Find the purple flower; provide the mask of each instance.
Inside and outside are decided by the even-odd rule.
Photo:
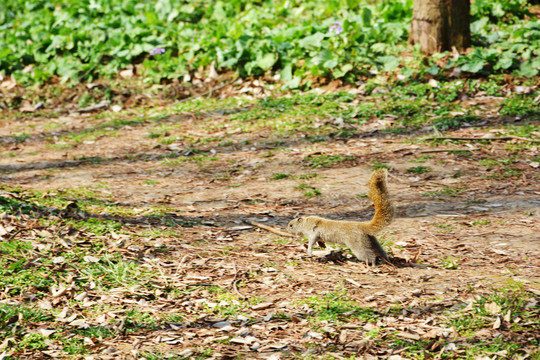
[[[163,48],[156,48],[158,47],[154,48],[148,53],[153,56],[156,55],[165,53],[165,49]]]
[[[344,31],[343,27],[343,23],[339,21],[334,22],[329,28],[330,33],[331,32],[333,32],[337,35],[338,35]]]

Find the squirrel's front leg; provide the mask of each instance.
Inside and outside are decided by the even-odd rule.
[[[312,256],[312,252],[313,246],[317,239],[318,239],[318,235],[317,234],[313,234],[309,236],[308,241],[308,256]]]

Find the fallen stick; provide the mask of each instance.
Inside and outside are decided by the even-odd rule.
[[[241,293],[240,292],[237,286],[237,284],[240,280],[238,277],[238,270],[235,262],[233,260],[233,265],[235,273],[234,276],[232,283],[232,287],[234,292],[243,299],[245,300],[247,297]]]
[[[281,236],[293,238],[297,236],[292,234],[291,234],[272,227],[255,222],[248,221],[244,221],[249,224],[260,228],[279,235]]]
[[[465,141],[491,141],[514,140],[519,140],[531,142],[540,142],[540,140],[524,138],[525,137],[513,136],[505,136],[503,137],[484,138],[468,137],[438,137],[426,138],[423,140],[455,140],[460,141],[458,140]]]
[[[470,148],[468,149],[442,149],[424,150],[420,151],[420,153],[437,153],[443,152],[462,151],[476,151],[480,149],[476,148]]]
[[[249,224],[263,229],[282,236],[292,238],[296,238],[297,236],[298,235],[291,234],[262,224],[254,222],[244,221]],[[317,242],[318,245],[323,248],[327,248],[325,242],[319,239]]]

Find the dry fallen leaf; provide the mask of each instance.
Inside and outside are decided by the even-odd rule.
[[[274,304],[275,303],[267,302],[266,303],[262,303],[255,305],[254,304],[251,308],[254,310],[261,310],[269,308],[273,306]]]
[[[38,304],[39,308],[43,309],[44,310],[52,310],[53,308],[53,306],[51,302],[45,299],[42,299]]]
[[[96,257],[89,255],[88,255],[83,258],[86,262],[96,263],[100,261],[100,259]]]
[[[51,289],[51,293],[53,297],[57,297],[61,296],[67,292],[67,288],[63,285],[60,285],[58,289],[56,287],[52,287]]]
[[[509,309],[504,317],[504,321],[508,323],[510,323],[511,319],[511,309],[510,311]]]
[[[495,321],[493,325],[493,329],[499,329],[501,326],[501,318],[502,320],[501,316],[496,316],[496,317]]]
[[[41,328],[37,330],[42,336],[47,337],[48,337],[57,331],[58,330],[51,329]]]
[[[54,257],[52,258],[52,262],[56,264],[60,264],[65,262],[65,258],[62,256],[57,256],[59,257]]]
[[[492,303],[485,303],[484,306],[485,310],[490,314],[493,315],[497,315],[501,313],[502,308],[494,302],[490,302]]]

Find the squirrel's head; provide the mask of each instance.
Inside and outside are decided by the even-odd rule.
[[[295,218],[289,222],[287,227],[287,231],[294,234],[297,233],[298,229],[298,227],[302,224],[303,220],[303,218]]]

